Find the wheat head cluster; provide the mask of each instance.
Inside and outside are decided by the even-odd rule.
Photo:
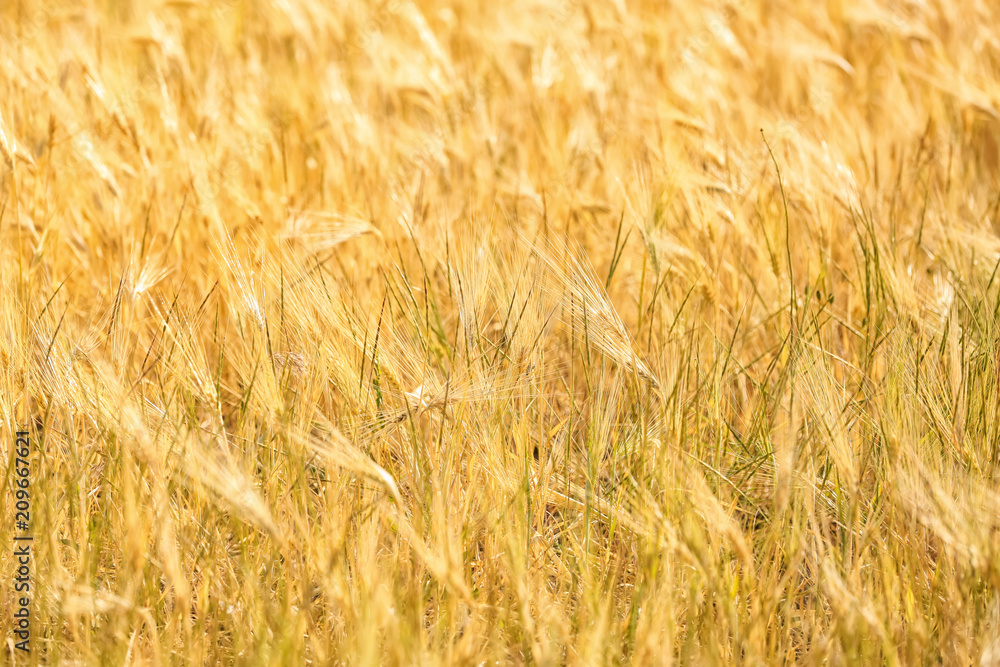
[[[1000,2],[981,0],[10,0],[0,3],[0,279],[0,621],[3,664],[129,665],[662,664],[1000,665]],[[14,432],[31,434],[32,652],[17,651],[7,629],[15,607]]]

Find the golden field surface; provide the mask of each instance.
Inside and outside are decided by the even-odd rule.
[[[1000,3],[984,0],[439,0],[8,0],[0,5],[0,442],[5,468],[0,504],[0,623],[4,664],[130,665],[627,664],[1000,665]],[[16,649],[16,536],[31,535],[30,651]],[[16,431],[29,432],[28,473],[15,455]],[[30,526],[16,523],[17,500],[29,496]]]

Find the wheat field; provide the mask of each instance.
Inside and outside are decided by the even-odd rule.
[[[990,0],[386,0],[6,0],[0,8],[0,411],[5,483],[0,494],[0,621],[3,664],[118,665],[673,664],[1000,665],[1000,5]],[[19,571],[19,536],[31,536],[31,564]],[[22,606],[30,616],[30,645],[15,633]]]

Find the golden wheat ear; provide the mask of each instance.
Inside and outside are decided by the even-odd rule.
[[[579,335],[584,342],[592,345],[619,366],[636,374],[657,389],[661,386],[658,379],[640,352],[627,328],[614,306],[606,290],[597,277],[593,267],[582,248],[574,242],[536,241],[521,240],[530,244],[532,252],[546,268],[543,289],[558,306],[563,323]]]

